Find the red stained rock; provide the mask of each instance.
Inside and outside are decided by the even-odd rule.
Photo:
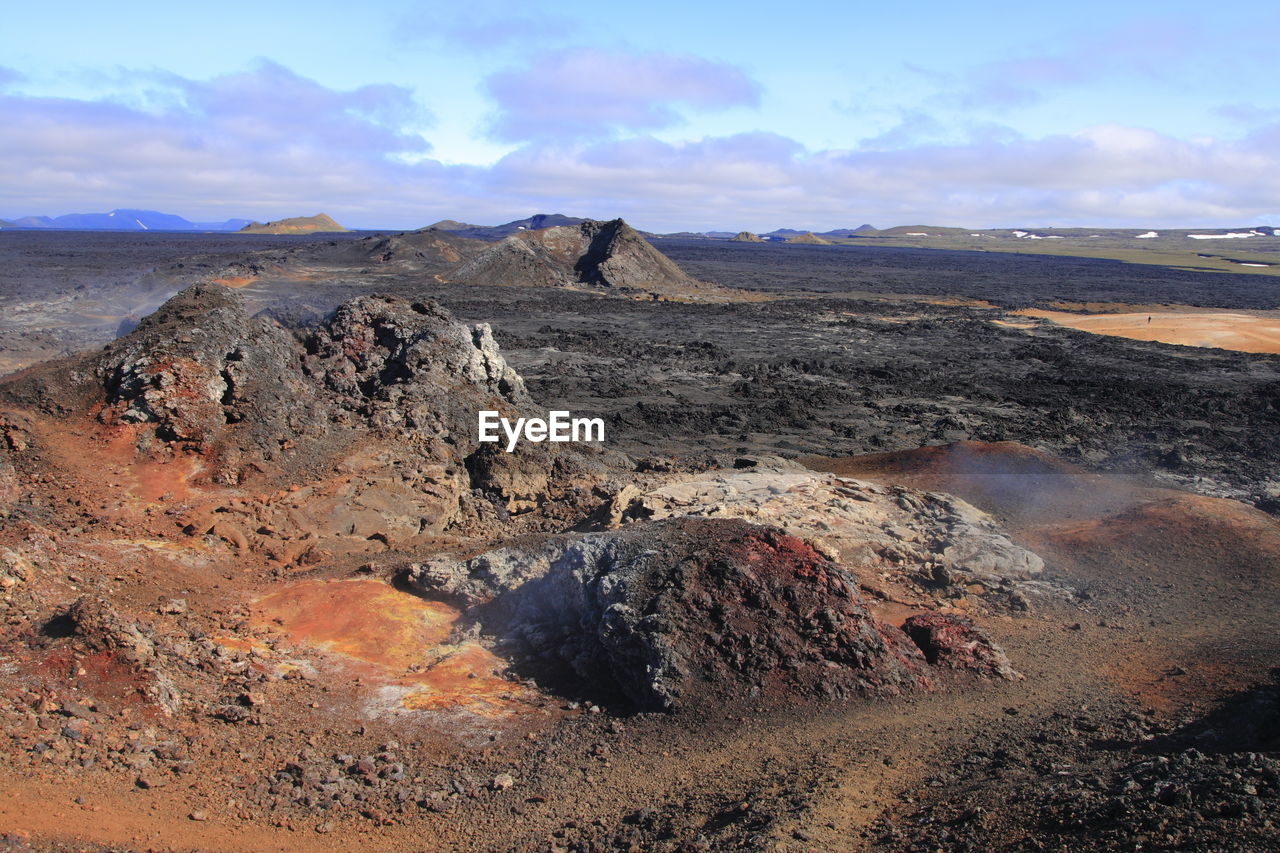
[[[907,618],[902,629],[920,649],[930,664],[943,668],[968,672],[987,678],[1017,679],[1021,677],[1012,667],[1002,648],[993,642],[967,618],[955,614],[925,613]]]

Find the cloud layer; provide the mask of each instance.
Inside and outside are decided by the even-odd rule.
[[[495,138],[510,142],[544,139],[578,139],[627,130],[655,130],[680,123],[680,106],[703,110],[758,105],[761,87],[736,67],[695,57],[654,53],[638,54],[579,48],[540,55],[523,68],[494,74],[487,79],[484,86],[498,108],[490,129]]]
[[[527,72],[490,79],[504,136],[524,143],[492,166],[449,166],[432,159],[424,133],[432,118],[407,89],[390,85],[335,91],[272,63],[202,82],[160,75],[147,84],[160,94],[143,100],[83,100],[0,93],[0,157],[6,172],[0,187],[0,217],[143,206],[208,220],[239,216],[274,218],[323,210],[356,227],[416,227],[444,217],[486,222],[505,221],[537,211],[599,216],[623,215],[652,230],[852,226],[868,220],[882,226],[919,222],[975,226],[1056,224],[1241,225],[1280,215],[1280,121],[1256,124],[1248,134],[1231,140],[1187,140],[1118,124],[1091,126],[1075,133],[1032,138],[992,127],[945,144],[904,137],[882,145],[813,151],[776,132],[747,132],[672,143],[646,133],[674,123],[681,108],[717,108],[752,103],[759,89],[735,69],[685,57],[576,51],[553,54]]]

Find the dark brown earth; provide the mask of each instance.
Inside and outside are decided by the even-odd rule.
[[[905,279],[884,295],[747,296],[716,304],[624,298],[557,287],[452,284],[448,272],[492,245],[428,231],[270,244],[248,255],[231,243],[193,240],[191,254],[147,255],[164,241],[133,243],[115,261],[57,257],[47,236],[20,251],[32,273],[4,295],[26,313],[6,340],[28,343],[41,327],[74,342],[77,331],[29,282],[79,281],[95,306],[136,290],[184,293],[111,346],[6,380],[0,428],[0,666],[1,834],[13,849],[867,850],[1268,849],[1277,843],[1277,572],[1277,358],[1000,326],[1001,309],[910,295]],[[528,446],[512,456],[480,449],[467,425],[479,405],[521,412],[560,408],[607,418],[606,450]],[[633,517],[634,496],[716,469],[776,476],[777,494],[755,523],[706,503],[659,521]],[[840,514],[886,525],[865,556],[786,534],[772,525],[826,523],[776,454],[849,478]],[[1039,572],[999,575],[976,556],[936,562],[959,542],[921,541],[925,504],[969,515],[1044,559]],[[728,289],[754,283],[704,259],[692,274]],[[954,275],[979,292],[986,279],[958,263]],[[927,503],[925,491],[963,499]]]

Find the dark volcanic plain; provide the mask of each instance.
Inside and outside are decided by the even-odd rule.
[[[619,287],[598,271],[555,287],[456,280],[496,245],[440,232],[279,237],[0,232],[0,339],[4,360],[0,493],[3,497],[0,836],[12,849],[792,850],[1261,850],[1280,844],[1280,647],[1274,615],[1280,602],[1280,357],[1097,336],[1013,314],[1026,306],[1082,310],[1280,309],[1280,279],[1055,256],[904,248],[653,240],[692,280]],[[459,427],[481,403],[524,413],[561,409],[606,420],[605,452],[489,454]]]

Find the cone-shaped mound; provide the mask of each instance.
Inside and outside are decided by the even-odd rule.
[[[562,226],[514,234],[458,268],[449,276],[451,280],[488,285],[565,286],[591,286],[635,291],[672,292],[696,288],[698,284],[621,219],[606,222],[589,221],[575,226]]]
[[[831,245],[831,241],[819,237],[811,232],[807,232],[789,238],[785,241],[790,244]]]

